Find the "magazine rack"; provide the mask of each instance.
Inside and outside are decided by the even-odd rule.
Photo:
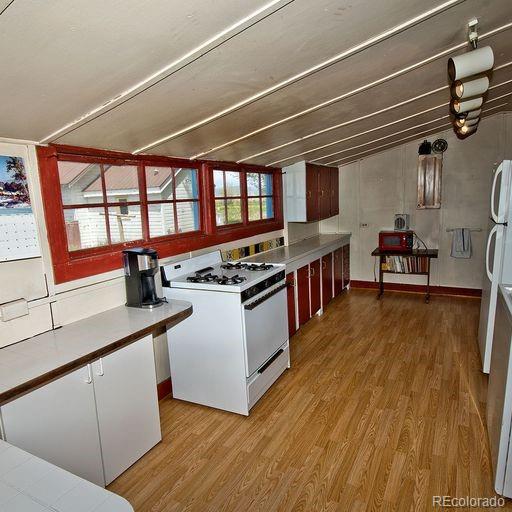
[[[425,275],[427,278],[425,302],[429,304],[430,296],[430,280],[431,258],[438,258],[438,249],[417,249],[410,252],[388,251],[380,251],[377,247],[371,254],[379,259],[379,289],[377,299],[380,299],[384,292],[384,274],[388,273],[393,274],[402,274]]]

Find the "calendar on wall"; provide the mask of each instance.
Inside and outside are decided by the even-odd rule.
[[[30,201],[26,171],[23,158],[16,156],[0,156],[0,262],[37,257],[41,255],[37,234],[37,228]]]

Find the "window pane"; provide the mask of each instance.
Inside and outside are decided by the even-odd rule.
[[[63,210],[64,216],[69,251],[98,247],[108,245],[105,212],[104,208],[79,208],[75,209],[67,209]]]
[[[213,171],[214,179],[214,185],[215,197],[223,197],[227,194],[225,194],[224,185],[224,172],[220,170],[215,170]]]
[[[148,207],[150,237],[155,237],[175,234],[174,211],[174,203],[161,203],[159,204],[149,204]]]
[[[198,173],[196,169],[191,169],[184,168],[175,170],[176,190],[176,199],[198,199]]]
[[[169,167],[161,167],[145,166],[147,196],[149,201],[158,200],[173,200],[173,168]]]
[[[215,202],[216,216],[216,225],[219,226],[227,224],[226,212],[225,207],[225,200],[221,199],[221,200],[217,199]]]
[[[241,199],[227,199],[227,224],[231,224],[238,223],[242,222]]]
[[[127,198],[128,201],[139,201],[139,193],[138,170],[136,166],[116,166],[104,165],[105,184],[106,188],[108,202],[119,202],[117,198],[122,197]]]
[[[261,177],[261,186],[262,190],[261,194],[264,195],[272,195],[273,193],[273,175],[271,174],[262,174]]]
[[[261,220],[260,199],[258,198],[249,198],[248,201],[248,211],[249,221],[252,221]]]
[[[259,182],[260,178],[260,174],[258,173],[248,173],[246,174],[247,178],[247,192],[249,196],[259,196],[260,194]]]
[[[200,229],[199,221],[198,202],[180,202],[176,203],[178,223],[178,232],[182,233],[183,232],[196,231]]]
[[[265,219],[269,219],[274,217],[274,215],[273,198],[269,197],[263,197],[262,200],[262,218]]]
[[[226,194],[229,198],[229,196],[241,196],[240,187],[240,172],[225,171],[226,181]]]
[[[96,203],[103,203],[102,187],[100,173],[100,166],[97,164],[74,162],[58,161],[58,168],[62,199],[64,205]]]
[[[121,243],[142,239],[141,210],[139,205],[129,205],[127,214],[122,214],[122,207],[112,207],[108,208],[111,240],[112,244]]]

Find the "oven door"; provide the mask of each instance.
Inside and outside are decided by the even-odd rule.
[[[242,307],[246,358],[246,376],[248,377],[261,367],[288,339],[287,304],[286,283],[282,282],[244,303]]]

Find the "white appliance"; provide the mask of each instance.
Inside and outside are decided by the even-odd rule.
[[[493,346],[488,389],[487,408],[487,421],[496,493],[512,498],[512,454],[511,435],[512,413],[512,353],[511,349],[512,339],[512,287],[500,285],[497,301]]]
[[[498,167],[494,173],[490,200],[491,214],[485,259],[485,274],[483,279],[479,331],[478,336],[483,372],[489,373],[490,368],[494,326],[498,289],[500,283],[512,283],[512,233],[507,224],[512,228],[512,212],[511,161],[505,160]]]
[[[168,339],[173,397],[241,414],[248,415],[251,408],[290,365],[289,355],[285,271],[285,265],[275,264],[222,263],[220,250],[165,266],[164,295],[168,298],[191,301],[193,308],[193,314],[168,332]]]

